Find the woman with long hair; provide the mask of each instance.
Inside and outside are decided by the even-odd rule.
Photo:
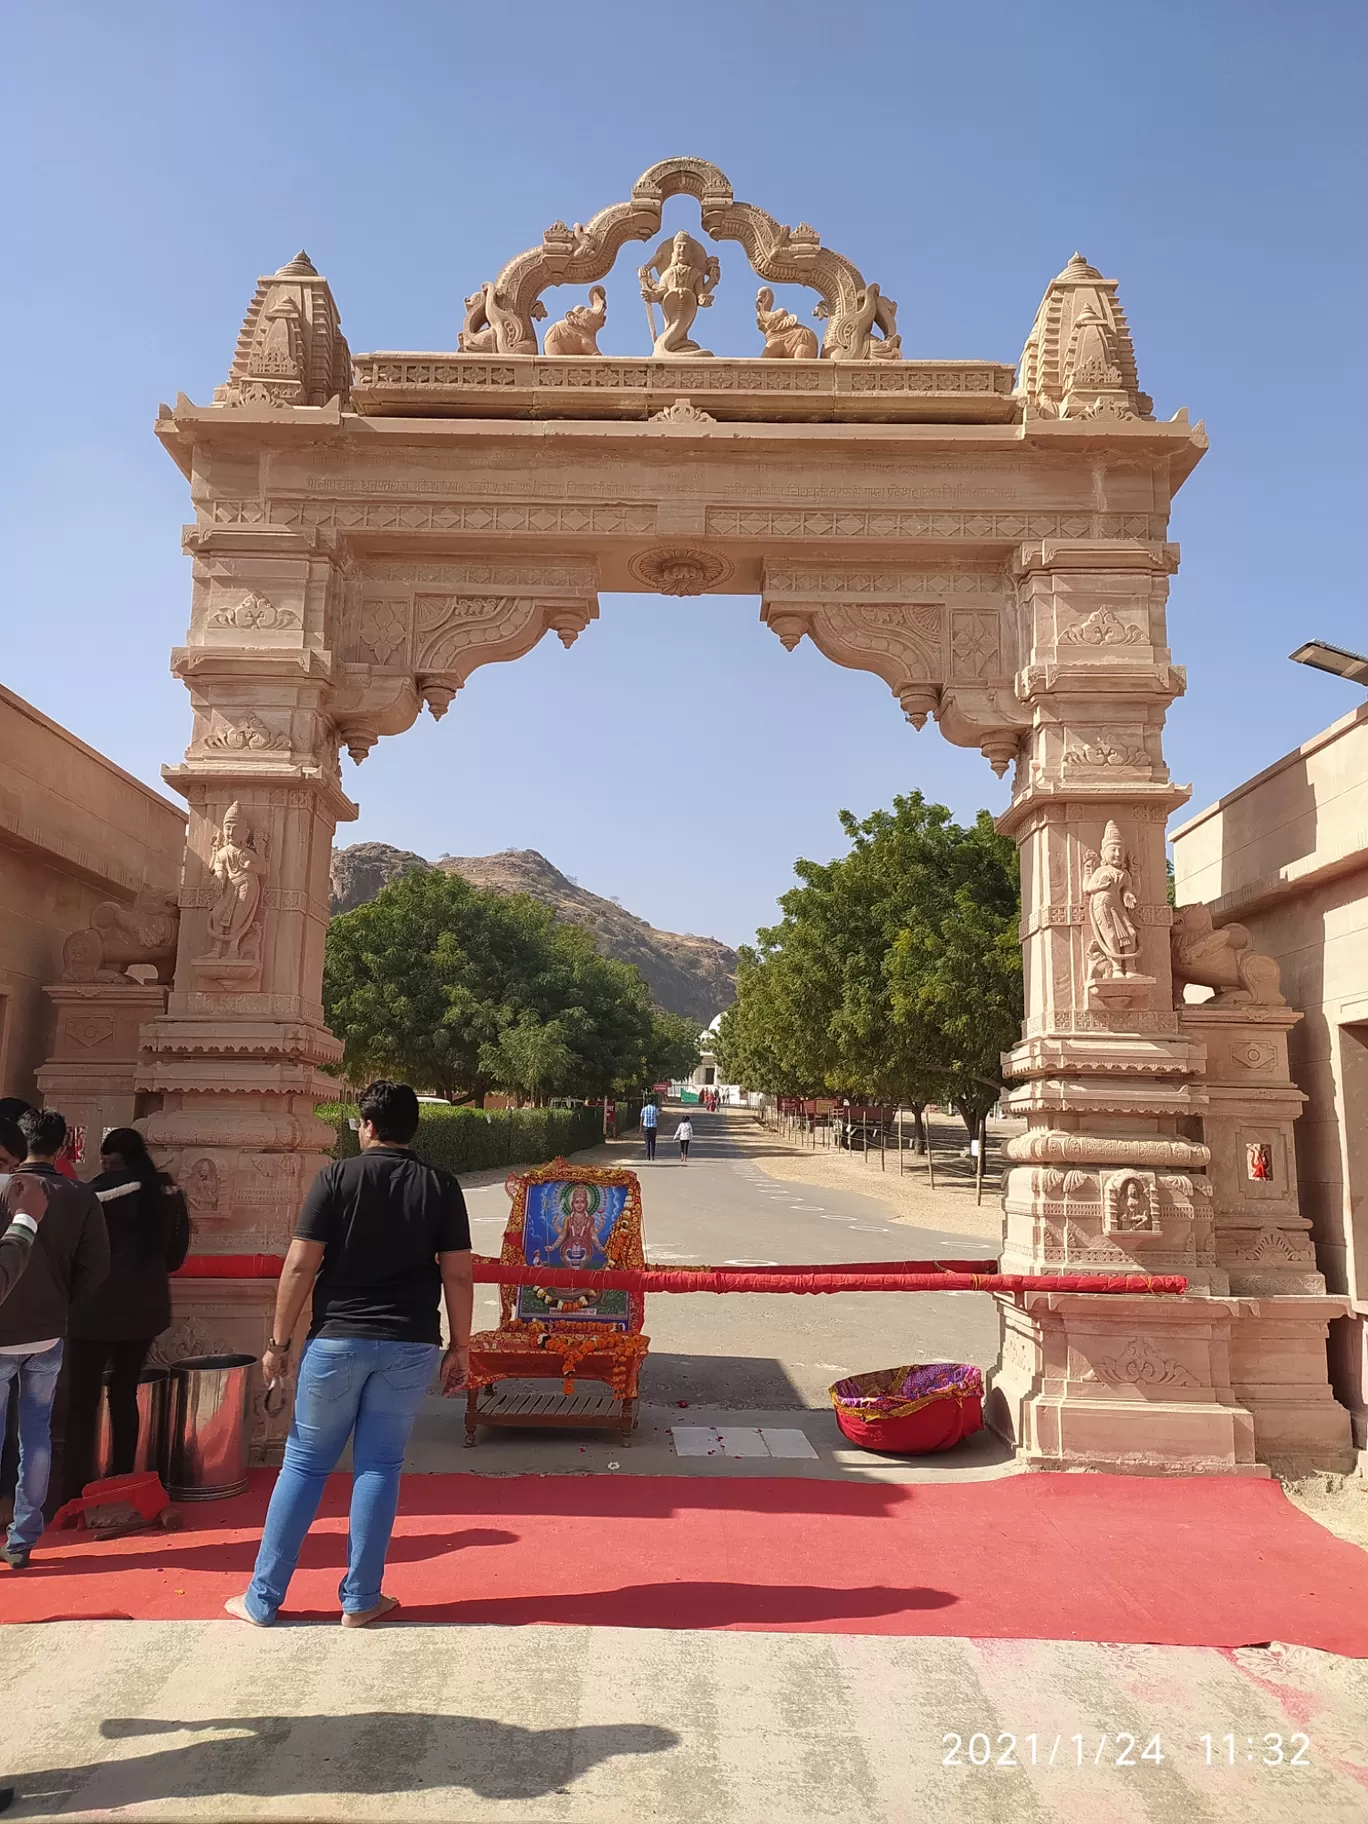
[[[135,1468],[138,1445],[137,1385],[154,1340],[171,1322],[169,1275],[183,1263],[189,1248],[190,1226],[185,1201],[171,1177],[154,1166],[142,1135],[134,1128],[112,1129],[101,1143],[101,1172],[91,1183],[104,1211],[110,1242],[111,1266],[106,1281],[72,1305],[67,1341],[68,1409],[65,1459],[67,1498],[74,1498],[94,1475],[94,1446],[105,1373],[108,1368],[113,1475],[129,1473]]]

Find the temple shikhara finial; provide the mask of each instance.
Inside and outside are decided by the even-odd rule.
[[[1077,251],[1048,287],[1025,345],[1019,367],[1019,390],[1029,417],[1147,419],[1153,415],[1152,401],[1139,391],[1132,335],[1117,295],[1117,280],[1104,279]]]
[[[323,406],[335,397],[345,402],[350,388],[351,358],[328,282],[318,274],[307,253],[302,251],[272,275],[261,277],[243,323],[227,383],[215,391],[215,403],[233,406]]]

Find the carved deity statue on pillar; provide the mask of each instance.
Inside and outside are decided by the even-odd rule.
[[[1138,904],[1120,830],[1114,821],[1108,821],[1103,834],[1100,856],[1089,855],[1085,884],[1091,940],[1088,951],[1090,976],[1094,979],[1116,979],[1136,974],[1140,942],[1136,925],[1131,915]]]
[[[259,946],[259,921],[267,870],[262,838],[255,832],[236,801],[227,810],[212,853],[211,866],[218,888],[209,911],[208,930],[214,958],[255,960]]]
[[[688,337],[698,310],[710,306],[721,271],[716,257],[708,255],[699,243],[682,231],[663,243],[638,273],[653,337],[654,357],[705,356],[712,354]],[[656,333],[653,306],[659,303],[664,321],[662,329]]]

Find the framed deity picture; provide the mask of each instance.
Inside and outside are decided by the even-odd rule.
[[[593,1269],[641,1267],[645,1262],[642,1240],[640,1187],[635,1174],[621,1170],[574,1166],[561,1159],[531,1172],[513,1175],[508,1182],[513,1200],[501,1257],[535,1267]],[[533,1286],[503,1288],[503,1319],[565,1327],[588,1323],[636,1332],[645,1320],[642,1296],[612,1289],[568,1289]]]
[[[1267,1142],[1249,1142],[1246,1146],[1247,1173],[1249,1180],[1261,1182],[1271,1181],[1273,1177],[1273,1152],[1271,1144]]]

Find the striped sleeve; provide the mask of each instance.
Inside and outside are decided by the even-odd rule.
[[[36,1224],[28,1216],[20,1215],[13,1220],[0,1239],[0,1302],[4,1301],[24,1271],[37,1230]]]

